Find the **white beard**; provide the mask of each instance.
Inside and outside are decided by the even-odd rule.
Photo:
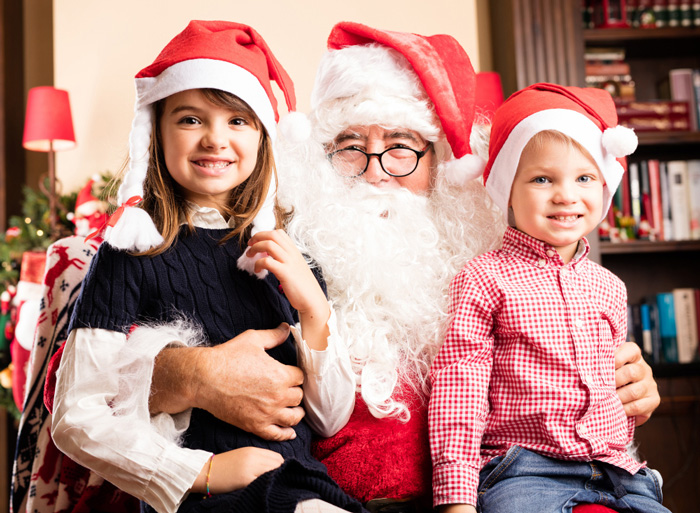
[[[362,181],[341,178],[333,171],[320,146],[309,143],[302,147],[280,148],[278,201],[285,209],[294,208],[294,213],[287,230],[299,247],[322,271],[328,287],[328,295],[337,313],[340,334],[348,347],[363,399],[376,417],[391,416],[407,419],[411,414],[395,392],[407,386],[423,397],[428,391],[427,381],[429,368],[442,342],[447,320],[447,292],[450,281],[467,260],[496,246],[503,229],[499,214],[493,208],[481,185],[473,182],[460,189],[439,178],[432,193],[428,196],[414,194],[405,189],[393,190],[379,189]]]

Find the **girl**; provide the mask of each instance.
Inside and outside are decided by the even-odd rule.
[[[299,321],[310,349],[326,350],[330,311],[324,292],[293,243],[278,227],[280,216],[274,207],[275,174],[272,147],[277,113],[270,77],[282,88],[290,111],[295,107],[292,82],[260,36],[252,28],[236,23],[194,21],[165,47],[154,63],[137,74],[136,113],[130,137],[130,167],[119,190],[119,208],[108,224],[105,240],[91,266],[75,309],[58,377],[52,431],[56,445],[68,455],[159,511],[304,511],[296,505],[313,498],[328,510],[360,511],[362,506],[345,495],[310,453],[311,430],[303,421],[295,427],[295,439],[271,443],[198,409],[176,423],[189,421],[181,449],[164,437],[145,436],[150,419],[143,407],[130,407],[129,398],[147,391],[151,383],[136,375],[125,381],[126,369],[138,366],[140,356],[127,345],[126,335],[131,327],[149,321],[192,324],[211,345],[221,344],[249,329],[277,328],[285,335],[287,325]],[[287,365],[296,365],[295,348],[290,337],[268,353]],[[182,497],[183,484],[194,493]]]

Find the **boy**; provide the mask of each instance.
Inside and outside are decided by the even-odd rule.
[[[488,163],[483,177],[487,190],[509,220],[502,248],[471,260],[453,281],[450,290],[450,323],[444,344],[431,369],[433,385],[429,411],[435,505],[449,505],[441,511],[500,512],[509,511],[566,512],[579,503],[597,503],[625,511],[664,512],[658,476],[625,452],[634,432],[634,419],[627,419],[615,391],[613,353],[626,337],[626,291],[621,280],[586,258],[589,248],[585,236],[603,219],[624,171],[617,159],[633,153],[638,140],[632,131],[617,125],[615,106],[609,94],[602,90],[564,87],[552,84],[535,84],[511,96],[497,111],[493,122]]]

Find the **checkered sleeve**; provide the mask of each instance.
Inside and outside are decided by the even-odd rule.
[[[627,291],[625,285],[618,277],[611,275],[612,283],[610,287],[612,294],[612,324],[614,332],[614,347],[617,349],[626,342],[628,333],[627,332],[628,325],[627,324]],[[635,431],[636,421],[635,417],[627,417],[628,438],[630,442],[633,440]]]
[[[488,390],[493,358],[493,313],[498,302],[499,291],[495,281],[479,266],[478,262],[472,261],[453,281],[450,287],[450,322],[444,343],[431,369],[432,390],[429,408],[430,441],[433,464],[433,490],[435,506],[445,504],[476,504],[480,464],[480,446],[488,413]],[[482,258],[474,260],[485,262]]]

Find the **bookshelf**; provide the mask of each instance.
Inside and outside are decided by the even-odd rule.
[[[585,86],[585,69],[584,54],[587,47],[624,48],[638,100],[670,99],[669,70],[679,68],[700,68],[700,27],[583,29],[582,22],[581,1],[574,0],[492,0],[490,4],[494,70],[501,74],[506,97],[514,92],[535,82],[550,82],[575,86]],[[700,502],[700,361],[688,364],[658,364],[653,367],[661,398],[661,404],[650,420],[635,433],[640,456],[661,472],[664,479],[664,504],[675,513],[695,513]],[[623,243],[601,242],[593,235],[591,257],[619,276],[627,285],[630,302],[641,302],[642,298],[678,287],[700,288],[700,241],[635,241]],[[700,159],[700,131],[680,132],[639,132],[639,150],[632,156],[631,162],[653,159],[663,161]]]

